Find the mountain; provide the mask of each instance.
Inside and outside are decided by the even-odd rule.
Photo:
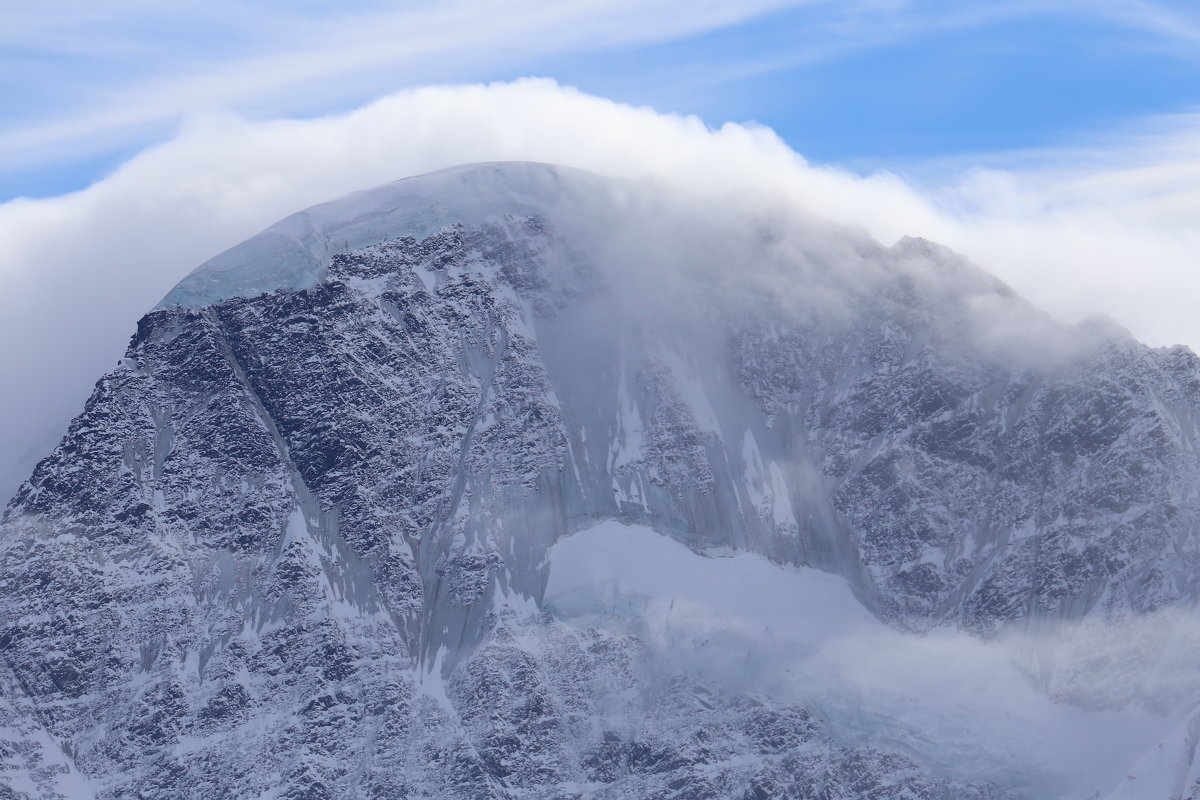
[[[200,267],[139,322],[124,359],[102,379],[63,440],[20,488],[0,524],[0,798],[874,798],[1200,798],[1200,629],[1192,617],[1198,589],[1200,362],[1187,348],[1149,349],[1103,319],[1063,327],[949,250],[916,238],[888,247],[795,210],[778,198],[619,180],[540,163],[475,164],[393,183],[298,213]]]

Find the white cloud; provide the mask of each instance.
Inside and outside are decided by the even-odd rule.
[[[1200,115],[1186,115],[1149,121],[1155,132],[1127,133],[1105,144],[1007,157],[1008,167],[969,169],[929,190],[928,195],[941,217],[933,235],[973,258],[1044,308],[1067,320],[1095,312],[1107,313],[1142,339],[1157,346],[1181,343],[1200,348],[1200,320],[1193,312],[1195,297],[1200,296],[1200,218],[1196,217],[1200,206]]]
[[[697,119],[624,106],[540,79],[504,84],[430,88],[399,93],[347,114],[301,121],[248,122],[230,114],[193,117],[172,141],[144,152],[84,192],[42,200],[15,200],[0,207],[0,370],[7,388],[0,396],[0,493],[8,493],[46,447],[45,435],[79,410],[89,384],[119,357],[136,320],[195,265],[293,211],[350,191],[459,163],[509,159],[554,162],[618,176],[660,178],[700,192],[767,188],[819,215],[863,227],[886,244],[905,234],[923,235],[959,249],[1039,304],[1067,319],[1095,310],[1109,314],[1152,343],[1200,343],[1200,319],[1191,307],[1200,293],[1199,251],[1200,149],[1189,144],[1198,120],[1179,118],[1149,146],[1168,160],[1149,160],[1145,138],[1126,143],[1099,161],[1080,158],[1083,166],[1049,169],[1046,158],[1016,168],[958,172],[922,190],[888,173],[863,177],[832,168],[812,166],[766,128],[729,124],[713,131]]]
[[[727,558],[705,557],[645,527],[608,521],[558,540],[550,551],[545,604],[570,625],[634,631],[651,649],[654,665],[665,675],[700,675],[705,685],[725,687],[731,695],[750,692],[799,703],[817,712],[848,741],[905,742],[907,752],[949,776],[1032,787],[1031,797],[1125,797],[1107,792],[1137,774],[1137,798],[1162,797],[1193,767],[1195,749],[1175,729],[1186,729],[1200,685],[1200,621],[1192,611],[1165,610],[1124,620],[1040,621],[987,642],[950,628],[919,635],[896,632],[869,615],[842,578],[807,568],[784,567],[747,553]],[[1154,771],[1144,769],[1146,753],[1162,757]],[[635,616],[617,610],[637,608]]]

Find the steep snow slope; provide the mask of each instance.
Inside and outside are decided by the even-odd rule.
[[[551,211],[578,215],[586,210],[588,200],[603,191],[599,177],[575,170],[549,169],[540,164],[512,163],[499,165],[468,165],[410,178],[350,195],[294,214],[200,266],[165,297],[159,307],[209,305],[235,296],[248,297],[275,290],[311,288],[321,281],[329,258],[336,253],[350,252],[404,235],[423,238],[448,225],[478,226],[505,221],[508,217],[544,214]]]
[[[758,197],[702,197],[536,164],[489,164],[413,178],[300,213],[199,268],[141,321],[123,362],[103,379],[66,437],[15,496],[0,529],[0,649],[7,671],[0,765],[27,796],[57,796],[45,742],[102,797],[1049,797],[1084,798],[1127,790],[1126,771],[1173,770],[1149,798],[1195,791],[1189,721],[1199,698],[1196,601],[1199,366],[1190,350],[1149,350],[1102,323],[1062,329],[954,254],[917,239],[886,248]],[[582,565],[638,566],[634,585],[582,581]]]

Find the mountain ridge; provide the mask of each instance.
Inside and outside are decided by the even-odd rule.
[[[64,742],[69,767],[91,777],[97,796],[458,797],[1080,797],[1117,791],[1120,770],[1175,734],[1197,687],[1154,687],[1154,670],[1186,662],[1169,641],[1192,642],[1186,622],[1171,621],[1136,642],[1150,660],[1135,661],[1120,642],[1085,643],[1076,655],[1036,638],[1039,663],[1059,657],[1065,668],[1030,672],[1040,693],[1020,696],[1032,721],[1052,698],[1071,703],[1061,724],[1088,742],[1120,724],[1137,731],[1084,785],[1073,768],[1003,755],[1020,738],[1003,725],[955,767],[937,754],[960,736],[944,710],[906,722],[890,689],[840,687],[822,665],[839,647],[757,634],[717,613],[661,620],[646,587],[618,582],[569,613],[545,604],[561,543],[615,524],[670,537],[698,555],[755,555],[804,582],[812,567],[839,578],[873,616],[904,632],[966,630],[994,641],[1064,622],[1082,629],[1189,607],[1196,601],[1199,362],[1189,350],[1156,351],[1095,329],[1059,327],[982,271],[920,239],[885,248],[860,235],[743,198],[703,198],[543,165],[483,164],[389,185],[288,218],[271,232],[204,265],[140,321],[123,363],[103,378],[65,438],[15,495],[0,529],[0,653],[20,689],[13,706],[38,708],[38,730],[0,738],[0,752],[41,796],[54,797],[53,766],[31,741]],[[704,663],[743,650],[762,674],[736,692]],[[912,659],[907,639],[879,631],[880,652]],[[1188,788],[1200,777],[1185,747],[1175,767]],[[794,666],[827,694],[781,677]],[[1091,663],[1105,659],[1138,667],[1112,675]],[[986,656],[984,678],[1014,678]],[[1097,673],[1122,691],[1097,695]],[[966,698],[958,713],[983,713]]]

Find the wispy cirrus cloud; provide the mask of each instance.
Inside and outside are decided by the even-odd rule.
[[[1100,5],[1099,11],[1128,24],[1182,43],[1193,44],[1200,42],[1200,12],[1191,4],[1173,4],[1148,0],[1118,0],[1114,2]]]
[[[746,0],[710,0],[685,4],[672,0],[577,0],[555,4],[521,0],[499,7],[481,0],[453,0],[435,5],[361,0],[349,3],[265,1],[260,3],[208,2],[94,4],[75,0],[14,0],[0,5],[0,171],[27,171],[167,140],[186,115],[229,109],[253,118],[302,117],[349,109],[401,88],[555,73],[565,58],[576,67],[570,81],[603,86],[633,56],[684,41],[694,42],[688,53],[649,57],[622,80],[631,88],[623,99],[709,113],[695,101],[714,88],[918,41],[1027,20],[1103,21],[1118,30],[1139,31],[1167,47],[1194,41],[1200,21],[1186,6],[1161,0],[1123,0],[1099,4],[1070,0],[958,0]],[[931,91],[929,84],[910,87],[916,98]]]
[[[11,102],[0,108],[0,170],[147,137],[153,131],[161,139],[184,114],[222,109],[270,115],[305,114],[352,106],[404,85],[473,79],[492,71],[524,67],[542,58],[565,52],[593,52],[669,40],[735,24],[771,11],[813,0],[757,0],[735,3],[707,0],[682,6],[675,2],[514,2],[498,13],[494,4],[468,0],[431,5],[364,3],[346,5],[273,3],[128,3],[116,8],[63,0],[9,4],[0,9],[0,69],[0,87]]]

